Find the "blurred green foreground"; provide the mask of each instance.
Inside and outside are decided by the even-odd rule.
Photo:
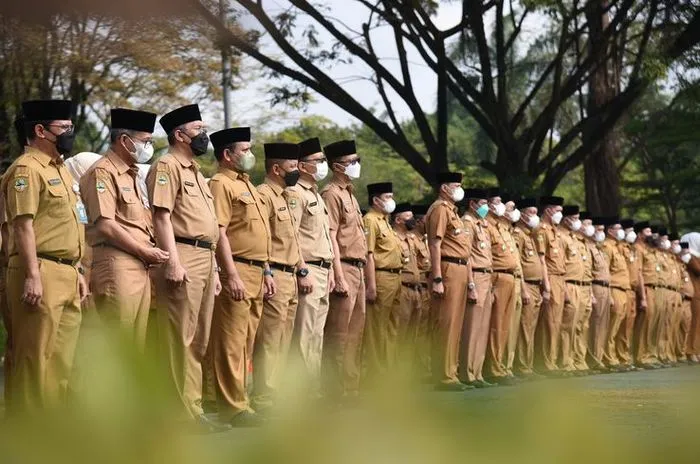
[[[244,463],[283,462],[287,464],[344,463],[418,463],[423,464],[472,462],[505,463],[700,463],[700,366],[540,382],[461,393],[437,393],[399,378],[392,379],[363,398],[356,407],[341,409],[306,400],[305,387],[296,384],[293,372],[284,383],[285,395],[270,414],[270,425],[260,429],[238,429],[219,435],[194,435],[178,416],[167,394],[162,373],[155,362],[131,351],[130,344],[95,336],[81,361],[78,398],[69,410],[43,417],[8,420],[0,422],[0,463],[131,463]]]

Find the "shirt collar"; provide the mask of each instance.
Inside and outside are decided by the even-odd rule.
[[[303,178],[299,178],[298,184],[302,187],[307,190],[313,190],[316,185],[316,184]]]
[[[265,178],[265,184],[267,184],[277,196],[281,196],[284,192],[284,188],[275,182],[267,176]]]
[[[345,189],[351,192],[355,191],[354,190],[354,187],[352,183],[341,180],[337,177],[334,176],[331,180],[330,183],[332,183],[336,185],[341,189]]]
[[[55,165],[62,164],[62,160],[60,158],[56,159],[36,148],[27,145],[25,154],[30,156],[37,160],[43,167],[46,167],[53,162]]]
[[[172,151],[171,153],[176,160],[185,168],[189,168],[195,165],[195,169],[198,169],[199,165],[192,159],[191,159],[178,151]]]
[[[123,160],[111,149],[107,152],[106,156],[109,160],[114,166],[117,170],[118,174],[122,175],[127,172],[132,168]]]

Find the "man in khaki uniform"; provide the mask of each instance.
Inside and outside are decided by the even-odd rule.
[[[634,370],[633,344],[632,346],[633,334],[637,312],[637,308],[641,303],[644,297],[643,279],[641,273],[641,259],[639,259],[636,245],[637,237],[634,220],[629,219],[622,219],[621,225],[625,232],[625,241],[620,248],[622,254],[627,265],[630,281],[630,289],[627,293],[627,304],[625,317],[623,323],[616,340],[616,353],[622,367],[627,370]],[[643,226],[649,227],[643,223],[639,223]]]
[[[286,361],[298,303],[297,276],[303,289],[311,285],[309,270],[302,259],[293,211],[299,208],[300,200],[299,195],[291,188],[296,185],[300,175],[298,168],[299,148],[297,144],[285,143],[269,143],[264,145],[266,175],[264,183],[257,187],[265,205],[270,227],[271,245],[269,263],[270,271],[274,274],[275,294],[263,301],[263,312],[256,334],[253,362],[254,402],[259,407],[269,406],[273,399]]]
[[[430,205],[412,205],[412,211],[417,223],[413,232],[416,249],[418,253],[418,265],[421,276],[421,281],[423,289],[422,296],[422,308],[420,318],[418,322],[418,340],[416,346],[418,354],[418,365],[423,379],[428,382],[432,382],[431,367],[431,339],[433,330],[431,324],[431,310],[432,295],[430,290],[431,268],[431,260],[425,224],[425,218]]]
[[[192,419],[204,429],[214,431],[222,430],[222,426],[206,418],[202,409],[202,363],[209,340],[215,295],[220,285],[214,253],[219,235],[212,195],[194,157],[206,154],[209,140],[197,105],[187,105],[162,116],[160,123],[168,136],[169,152],[160,158],[152,167],[147,178],[149,200],[152,208],[156,245],[169,253],[168,261],[158,268],[155,274],[159,333],[162,338],[175,390],[187,418]]]
[[[467,387],[459,382],[457,372],[460,343],[468,294],[474,297],[474,291],[467,292],[467,285],[470,280],[469,262],[471,246],[471,237],[457,213],[456,203],[462,201],[465,193],[461,186],[462,177],[460,173],[445,172],[437,175],[437,185],[439,185],[439,197],[430,207],[425,218],[432,268],[432,279],[431,288],[433,297],[431,306],[432,346],[432,376],[437,390],[454,391],[464,391]]]
[[[515,207],[515,201],[508,197],[502,196],[502,200],[506,206],[505,218],[510,226],[510,230],[516,247],[516,269],[515,274],[519,284],[514,287],[515,308],[512,314],[509,326],[509,331],[506,352],[506,363],[507,375],[514,381],[518,381],[513,370],[515,362],[515,351],[516,351],[522,313],[523,299],[529,300],[529,296],[526,291],[526,286],[523,276],[522,264],[520,258],[519,241],[518,233],[515,228],[515,224],[520,220],[521,212]]]
[[[642,228],[638,227],[637,251],[641,262],[642,274],[644,285],[646,307],[640,307],[637,315],[635,327],[636,349],[636,365],[645,369],[654,369],[660,367],[654,348],[654,338],[657,308],[655,292],[660,282],[661,265],[659,263],[658,251],[655,245],[654,231],[656,227],[646,227]]]
[[[579,206],[573,205],[565,205],[562,211],[564,218],[562,222],[562,234],[563,240],[566,244],[565,253],[565,264],[566,270],[565,275],[566,293],[567,297],[564,305],[559,342],[560,357],[559,364],[561,371],[570,373],[576,371],[573,354],[576,324],[577,318],[582,317],[580,313],[583,308],[581,304],[582,294],[591,290],[588,284],[584,282],[585,264],[584,260],[589,254],[587,246],[580,238],[579,232],[581,225]]]
[[[329,230],[334,253],[333,268],[335,285],[330,296],[329,311],[324,332],[323,359],[323,367],[327,393],[333,398],[350,401],[358,396],[361,370],[361,354],[365,317],[365,279],[363,270],[366,264],[367,248],[359,204],[354,195],[352,181],[360,177],[361,165],[354,141],[343,140],[324,147],[324,151],[332,167],[333,177],[321,194],[329,212]]]
[[[557,375],[557,361],[559,349],[559,341],[564,304],[566,299],[565,275],[565,247],[559,225],[563,217],[562,211],[564,200],[560,197],[541,197],[540,202],[542,209],[542,223],[539,228],[536,240],[543,267],[543,301],[537,334],[537,340],[543,373],[551,375]]]
[[[111,114],[111,146],[107,153],[90,168],[80,179],[80,188],[87,210],[89,221],[86,234],[88,243],[94,250],[90,285],[97,310],[102,320],[109,325],[125,330],[142,350],[145,346],[146,332],[151,300],[151,290],[148,266],[164,263],[169,257],[167,252],[155,247],[151,214],[144,206],[142,197],[145,192],[140,192],[136,183],[137,169],[136,161],[148,161],[153,151],[151,138],[157,116],[152,113],[123,109],[112,109]]]
[[[669,252],[671,245],[666,227],[659,227],[656,245],[659,251],[658,255],[659,274],[659,278],[655,292],[657,314],[655,320],[652,340],[654,352],[657,360],[661,363],[662,367],[670,367],[670,361],[666,355],[667,341],[667,331],[669,315],[672,312],[675,294],[675,290],[672,286],[673,275],[672,260]]]
[[[491,239],[491,248],[493,272],[492,277],[492,305],[489,325],[486,330],[488,331],[488,341],[486,359],[486,368],[488,381],[502,385],[514,385],[515,381],[509,375],[507,365],[507,347],[511,323],[516,304],[516,297],[520,298],[520,291],[516,291],[516,287],[520,288],[519,260],[517,248],[511,232],[512,225],[506,214],[506,206],[498,189],[490,189],[488,196],[490,214],[486,218]]]
[[[271,277],[263,275],[267,268],[271,246],[267,207],[258,191],[250,180],[248,173],[254,167],[255,158],[251,151],[251,138],[250,127],[224,129],[212,134],[212,141],[219,168],[209,183],[214,199],[214,205],[219,231],[216,253],[221,270],[222,293],[215,300],[212,336],[209,351],[214,372],[217,395],[219,418],[238,426],[255,425],[261,421],[250,406],[246,386],[247,366],[252,354],[249,350],[248,341],[255,336],[259,316],[263,310],[263,293],[272,294],[272,289]]]
[[[388,182],[367,185],[370,209],[363,219],[368,251],[365,273],[366,281],[367,314],[365,324],[364,353],[369,379],[373,382],[380,381],[394,366],[397,336],[396,316],[395,312],[399,306],[401,290],[401,273],[403,265],[403,259],[401,243],[396,233],[391,227],[388,220],[389,215],[394,212],[396,206],[393,196],[392,184]]]
[[[84,206],[73,190],[71,177],[60,156],[70,153],[74,138],[74,130],[71,119],[72,105],[69,100],[26,101],[22,105],[28,142],[25,153],[12,164],[3,177],[2,188],[9,232],[7,286],[7,299],[10,312],[13,348],[11,381],[12,411],[31,412],[62,405],[71,372],[81,319],[80,302],[87,294],[87,286],[77,267],[84,249],[84,225],[87,220]]]
[[[490,387],[492,384],[484,380],[482,371],[486,355],[490,331],[489,331],[492,303],[492,256],[491,235],[486,217],[489,211],[487,199],[488,191],[484,189],[468,189],[465,195],[468,201],[468,210],[463,217],[464,227],[470,239],[471,251],[468,288],[469,295],[461,342],[460,372],[462,380],[471,386],[478,388]]]
[[[515,237],[520,255],[524,281],[522,314],[520,321],[516,352],[515,372],[520,378],[530,379],[538,377],[534,370],[535,331],[537,326],[542,298],[543,274],[543,267],[537,247],[536,236],[540,220],[537,209],[537,200],[533,198],[526,198],[516,202],[516,206],[521,213],[521,216],[515,227]]]
[[[318,137],[299,143],[299,163],[300,179],[295,189],[299,196],[299,205],[291,211],[295,218],[302,257],[309,271],[310,281],[306,287],[300,287],[299,298],[293,340],[303,362],[313,394],[320,394],[320,378],[324,328],[328,314],[329,302],[329,291],[334,285],[334,277],[331,271],[333,256],[333,248],[330,237],[328,212],[324,201],[318,191],[318,183],[328,175],[328,165]]]
[[[579,292],[580,300],[580,304],[574,325],[573,358],[576,371],[575,375],[580,376],[589,374],[590,370],[587,362],[588,344],[588,340],[590,328],[590,319],[593,309],[593,302],[595,299],[593,295],[592,285],[593,275],[593,257],[591,250],[595,243],[595,228],[592,223],[592,215],[588,212],[583,211],[579,215],[582,224],[577,237],[586,247],[585,251],[582,257],[583,267],[583,278],[581,291]]]
[[[608,371],[604,361],[604,356],[609,325],[610,311],[610,267],[609,260],[603,249],[603,243],[606,237],[605,228],[609,223],[610,218],[594,217],[591,222],[595,228],[594,243],[590,247],[593,263],[593,278],[592,282],[593,296],[593,308],[589,322],[588,355],[587,363],[593,372],[604,372]]]

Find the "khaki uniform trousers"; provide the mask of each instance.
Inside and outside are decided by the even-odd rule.
[[[515,355],[519,333],[523,307],[522,302],[522,290],[519,278],[516,279],[514,290],[515,307],[511,317],[508,337],[506,359],[506,365],[507,373],[510,377],[514,375],[513,369],[515,361]]]
[[[525,283],[525,291],[527,291],[529,296],[529,303],[523,305],[519,328],[519,335],[517,339],[516,358],[515,369],[517,373],[526,375],[534,373],[535,334],[541,306],[542,302],[542,298],[539,285]]]
[[[636,317],[637,300],[635,290],[628,290],[626,293],[627,302],[626,303],[626,313],[617,337],[615,341],[616,351],[617,357],[621,364],[626,366],[633,364],[632,349],[633,334]]]
[[[402,284],[400,291],[400,299],[393,313],[397,330],[396,357],[402,368],[412,368],[419,363],[421,348],[418,344],[418,335],[423,309],[423,299],[424,289],[420,288],[420,284],[416,287],[408,287]]]
[[[653,336],[657,310],[656,301],[656,290],[651,287],[645,287],[647,308],[638,312],[635,325],[636,352],[636,363],[643,365],[653,363],[657,361],[656,355],[654,351],[654,343]]]
[[[293,344],[303,363],[309,384],[314,392],[320,391],[321,360],[322,360],[324,328],[329,310],[329,294],[328,290],[329,278],[331,270],[309,264],[310,276],[313,282],[313,291],[309,294],[299,294],[299,299],[293,335]]]
[[[146,335],[151,301],[151,288],[148,270],[142,261],[115,248],[103,247],[95,250],[91,280],[91,290],[97,311],[101,319],[108,328],[124,331],[129,338],[128,342],[134,342],[141,351],[145,350]]]
[[[575,325],[573,345],[573,356],[575,369],[579,371],[585,371],[589,369],[586,359],[588,350],[588,340],[590,325],[590,320],[593,309],[590,284],[580,288],[579,296],[580,304],[575,321]]]
[[[433,329],[431,341],[431,360],[433,380],[437,383],[458,383],[457,371],[459,359],[460,346],[467,302],[468,268],[464,265],[441,261],[441,274],[443,279],[444,293],[441,298],[433,297],[431,301],[431,317],[430,325]],[[490,275],[488,280],[490,284]]]
[[[374,303],[367,303],[366,310],[364,341],[364,356],[367,368],[367,380],[371,382],[381,381],[385,374],[394,369],[397,349],[398,319],[396,312],[399,308],[401,291],[401,275],[377,270],[376,274],[376,299]]]
[[[176,286],[166,281],[164,265],[156,269],[156,286],[159,333],[162,348],[167,360],[176,394],[184,408],[184,412],[195,418],[203,413],[201,405],[202,397],[202,363],[209,341],[214,301],[215,286],[214,252],[204,249],[177,243],[177,251],[182,266],[186,270],[189,281]]]
[[[690,300],[684,300],[681,296],[681,303],[679,313],[678,329],[676,333],[675,342],[675,354],[678,361],[686,361],[689,357],[687,349],[689,337],[689,331],[691,324],[691,320],[692,316],[691,311]]]
[[[516,303],[515,294],[516,278],[511,274],[495,272],[492,275],[492,305],[490,319],[490,324],[487,329],[489,334],[486,359],[485,364],[488,377],[504,377],[508,376],[507,363],[507,349],[509,334]]]
[[[665,351],[665,359],[670,362],[678,362],[677,347],[681,321],[683,317],[682,310],[682,298],[680,293],[675,291],[667,291],[667,295],[669,295],[670,301],[668,304],[670,310],[667,319]]]
[[[658,361],[663,362],[671,361],[667,358],[668,353],[668,345],[669,339],[668,332],[673,310],[674,297],[673,293],[663,288],[658,288],[655,293],[656,297],[656,306],[657,310],[656,323],[654,327],[654,352]]]
[[[426,283],[421,293],[421,311],[418,323],[417,336],[417,344],[416,342],[419,371],[419,375],[427,379],[432,378],[431,347],[431,340],[433,332],[433,325],[434,319],[431,312],[432,299],[430,285]]]
[[[473,276],[477,294],[477,303],[467,303],[462,329],[460,368],[460,378],[469,382],[483,379],[483,370],[490,333],[489,329],[492,307],[492,275],[487,273],[474,272]]]
[[[285,339],[288,320],[292,320],[291,326],[292,328],[298,302],[297,281],[294,273],[289,273],[278,270],[274,275],[276,290],[274,297],[264,300],[262,314],[256,335],[256,341],[253,353],[253,373],[254,399],[258,404],[270,401],[276,390],[276,382],[281,365],[285,365],[289,339]]]
[[[324,332],[322,367],[322,374],[326,393],[337,398],[343,396],[353,396],[358,394],[361,374],[361,357],[366,308],[364,272],[361,268],[342,262],[341,264],[347,286],[347,295],[343,296],[335,294],[330,294],[329,309]]]
[[[589,288],[570,283],[566,283],[566,292],[569,300],[565,302],[562,317],[562,321],[559,339],[559,365],[562,370],[567,371],[576,371],[574,363],[574,344],[576,324],[575,323],[579,315],[581,308],[581,293],[589,290]]]
[[[700,355],[700,294],[696,297],[693,297],[690,303],[691,307],[691,323],[690,323],[686,353],[690,355],[696,361]]]
[[[222,420],[227,421],[239,413],[250,409],[246,385],[248,360],[251,356],[247,344],[250,319],[255,312],[262,313],[263,299],[263,268],[244,263],[234,262],[237,271],[245,287],[245,298],[240,301],[234,300],[231,294],[224,290],[216,298],[212,323],[213,327],[210,348],[216,388],[216,397],[219,415]],[[222,271],[220,278],[224,281],[229,277]]]
[[[609,322],[609,327],[607,337],[605,352],[603,360],[607,366],[619,366],[621,363],[617,356],[617,341],[624,328],[623,324],[627,313],[627,305],[628,301],[627,290],[623,290],[616,288],[611,288],[611,304]]]
[[[43,297],[37,306],[29,306],[21,301],[24,286],[25,270],[17,255],[9,259],[7,278],[7,297],[11,315],[11,320],[13,351],[11,385],[13,410],[29,412],[58,407],[65,403],[81,322],[81,313],[78,283],[78,272],[74,267],[47,260],[39,260],[40,277],[43,288]]]
[[[541,369],[545,372],[557,371],[557,360],[559,352],[559,344],[562,319],[564,307],[565,291],[565,281],[564,276],[554,275],[549,275],[550,287],[550,300],[543,302],[536,337],[539,349]]]
[[[593,285],[593,294],[596,300],[593,306],[593,310],[590,319],[590,324],[588,348],[588,364],[593,369],[600,369],[605,368],[604,357],[609,326],[611,297],[610,288],[597,285]]]

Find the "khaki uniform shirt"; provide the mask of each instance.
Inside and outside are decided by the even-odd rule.
[[[593,279],[593,258],[591,248],[593,244],[586,238],[580,235],[577,237],[579,241],[586,249],[584,256],[582,258],[584,266],[584,270],[583,281],[590,283]]]
[[[536,231],[524,226],[515,226],[515,234],[516,244],[519,251],[524,280],[529,281],[541,281],[543,278],[543,273],[542,264],[539,258],[535,239]]]
[[[688,269],[685,264],[681,263],[682,267],[681,268],[681,274],[682,286],[680,292],[684,297],[693,299],[694,293],[694,287],[690,277]]]
[[[232,255],[240,258],[268,262],[271,246],[269,221],[265,201],[250,180],[248,174],[242,174],[226,168],[220,167],[218,171],[212,178],[209,184],[214,197],[214,203],[218,226],[225,228],[227,238],[230,244]]]
[[[457,209],[455,205],[443,200],[438,200],[430,206],[425,218],[426,229],[429,241],[439,239],[441,240],[441,257],[447,257],[465,259],[469,259],[472,245],[470,231],[465,226],[457,214]]]
[[[401,277],[402,282],[414,284],[421,282],[421,273],[418,266],[418,253],[416,247],[416,242],[413,238],[414,236],[412,233],[408,232],[404,234],[397,232],[397,236],[399,239],[401,246],[403,258],[403,265]]]
[[[326,204],[329,217],[329,229],[331,233],[335,233],[341,259],[350,259],[366,261],[367,248],[361,214],[359,205],[353,193],[353,184],[341,185],[335,177],[322,190],[321,195]]]
[[[657,285],[661,283],[660,275],[662,268],[659,262],[658,252],[656,249],[646,245],[639,244],[637,245],[639,253],[638,254],[642,260],[642,274],[645,285]]]
[[[628,266],[621,248],[624,244],[609,238],[606,238],[602,247],[609,261],[611,278],[610,283],[611,286],[626,290],[630,289],[630,283]]]
[[[329,215],[324,200],[318,192],[316,184],[301,179],[294,188],[299,197],[299,206],[290,210],[295,220],[302,256],[305,261],[331,261],[333,257],[333,247],[330,239],[329,224]]]
[[[290,210],[300,208],[300,200],[297,193],[291,190],[287,190],[266,178],[264,183],[258,186],[258,190],[267,208],[271,239],[270,258],[271,262],[289,266],[294,266],[300,264],[301,256],[294,218]]]
[[[537,236],[537,242],[538,253],[545,256],[545,261],[549,275],[556,275],[563,276],[565,273],[565,244],[562,239],[562,235],[558,227],[544,223],[539,226]]]
[[[470,211],[463,216],[463,220],[464,226],[472,239],[471,254],[471,263],[473,269],[492,269],[493,265],[491,234],[487,221],[476,217],[474,213]]]
[[[593,263],[593,267],[592,271],[593,275],[593,280],[610,282],[610,264],[607,256],[604,252],[602,243],[590,243],[589,248],[591,252]]]
[[[511,232],[511,226],[500,219],[488,215],[487,220],[489,225],[488,229],[491,237],[491,249],[493,268],[494,270],[517,271],[518,267],[518,254],[516,245]]]
[[[565,252],[566,257],[565,262],[566,269],[565,276],[565,280],[584,281],[584,260],[587,256],[588,250],[585,244],[578,239],[578,235],[574,232],[568,230],[562,233],[562,242],[566,243]]]
[[[196,162],[178,153],[168,153],[157,160],[156,164],[151,168],[147,177],[147,182],[150,205],[155,208],[162,208],[170,212],[173,231],[176,238],[193,239],[217,243],[219,235],[212,193]]]
[[[108,242],[106,237],[101,236],[95,225],[100,218],[110,219],[114,220],[141,245],[152,246],[155,242],[150,211],[144,205],[142,195],[136,184],[136,177],[138,173],[138,167],[127,165],[117,154],[110,150],[89,169],[82,177],[80,181],[80,190],[86,206],[89,220],[89,224],[86,229],[88,244],[92,246]]]
[[[409,236],[410,240],[414,242],[415,249],[417,254],[417,262],[418,268],[421,274],[421,280],[427,283],[428,276],[431,270],[431,264],[429,248],[427,242],[427,236],[423,235],[419,235],[410,231]]]
[[[17,159],[4,175],[2,187],[5,197],[5,205],[8,223],[12,223],[19,216],[32,216],[35,236],[37,253],[64,259],[75,260],[81,259],[85,249],[85,237],[84,224],[87,218],[81,200],[73,188],[73,178],[60,159],[53,159],[48,155],[32,147],[27,147],[25,153]],[[18,253],[14,234],[10,233],[8,252],[10,256]]]
[[[639,276],[641,269],[642,260],[638,256],[639,252],[635,244],[624,243],[620,248],[620,249],[627,264],[630,281],[630,286],[632,290],[637,290],[639,286]]]
[[[364,216],[363,221],[367,243],[368,253],[372,253],[374,258],[375,269],[401,269],[403,266],[402,246],[396,232],[389,225],[386,215],[372,209]]]

